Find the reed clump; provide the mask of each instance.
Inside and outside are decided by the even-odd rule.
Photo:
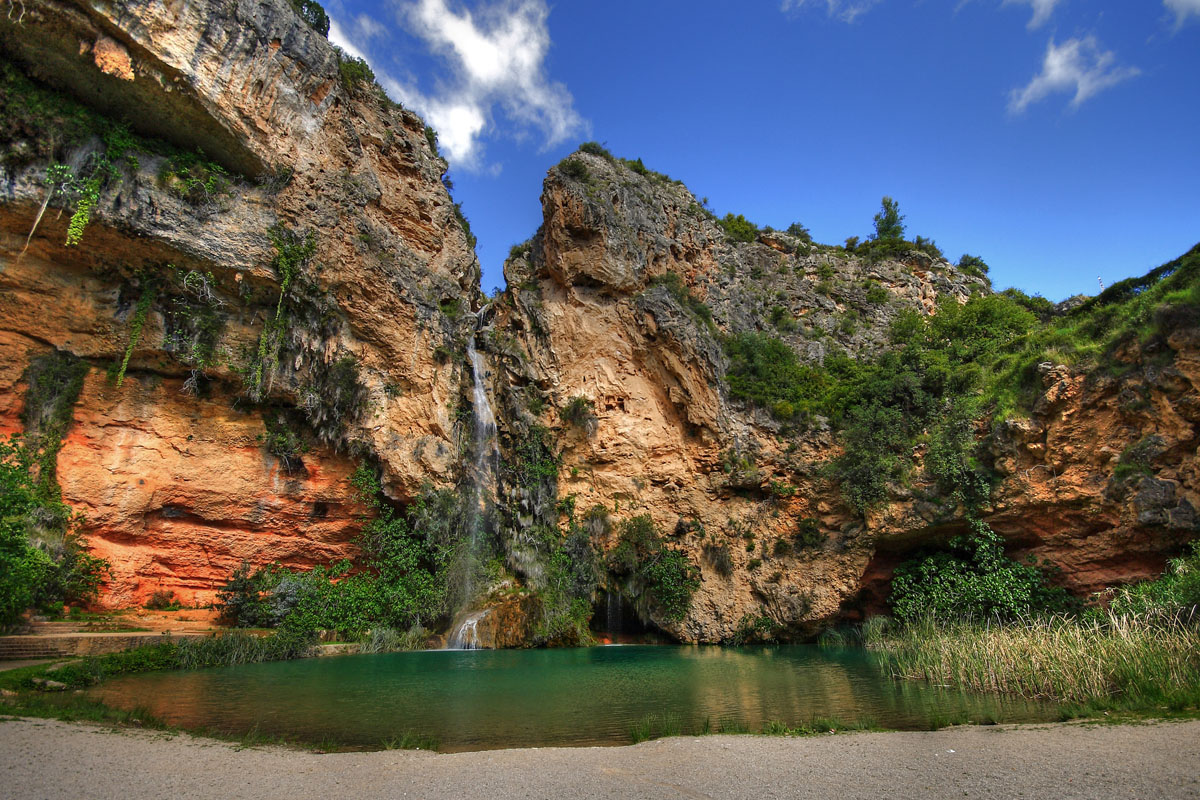
[[[1200,707],[1200,616],[1195,609],[1151,610],[1138,614],[1125,614],[1109,609],[1077,617],[1066,615],[1022,619],[1002,624],[973,621],[947,622],[927,618],[892,627],[875,626],[867,630],[866,645],[881,655],[894,676],[977,691],[1008,693],[1028,698],[1096,708],[1164,708],[1178,710]]]

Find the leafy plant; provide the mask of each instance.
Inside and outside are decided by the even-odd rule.
[[[560,416],[566,423],[583,429],[589,432],[593,431],[598,421],[595,412],[595,405],[593,401],[583,396],[572,396],[560,411]]]
[[[717,221],[730,242],[749,243],[756,240],[759,228],[740,214],[736,215],[729,213]]]
[[[130,321],[129,330],[129,341],[127,345],[121,362],[113,371],[113,379],[117,387],[121,386],[132,355],[139,341],[150,308],[154,301],[158,291],[157,282],[151,279],[145,279],[143,283],[142,290]]]
[[[289,0],[292,7],[304,22],[323,36],[328,36],[330,25],[329,17],[321,5],[315,0]]]
[[[904,563],[894,572],[890,602],[897,619],[910,621],[926,616],[943,620],[1011,620],[1030,615],[1060,612],[1071,607],[1071,599],[1064,589],[1049,586],[1045,572],[1035,566],[1016,562],[1003,553],[1003,540],[981,522],[971,522],[971,535],[957,537],[943,550]]]
[[[202,151],[194,152],[178,152],[164,159],[159,169],[158,178],[159,184],[175,195],[193,205],[198,205],[211,201],[214,197],[229,192],[230,178],[225,169],[218,164],[206,158]]]
[[[679,621],[686,616],[693,594],[699,587],[698,569],[680,552],[667,547],[649,515],[640,515],[627,520],[621,524],[617,546],[609,554],[608,565],[611,573],[625,578],[629,596],[644,599],[668,620]]]

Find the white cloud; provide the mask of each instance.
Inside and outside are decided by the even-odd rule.
[[[398,4],[400,22],[448,63],[449,73],[432,95],[385,77],[383,84],[403,102],[421,111],[438,132],[440,146],[457,167],[478,168],[481,151],[480,139],[490,126],[493,109],[500,108],[521,135],[531,128],[541,133],[547,148],[587,128],[574,109],[572,96],[563,84],[550,81],[545,71],[545,60],[551,42],[546,22],[549,11],[544,0],[499,0],[472,13],[469,9],[456,14],[444,0],[419,0]]]
[[[853,23],[857,17],[865,13],[883,0],[782,0],[781,11],[788,12],[815,5],[825,5],[828,15],[848,23]]]
[[[1021,113],[1031,104],[1039,101],[1053,93],[1074,91],[1071,107],[1077,107],[1090,97],[1129,78],[1139,75],[1141,71],[1135,67],[1115,66],[1115,54],[1110,51],[1103,51],[1095,38],[1089,36],[1083,39],[1073,38],[1057,47],[1051,38],[1044,58],[1041,71],[1023,89],[1015,89],[1010,93],[1009,110],[1014,113]]]
[[[1056,6],[1061,0],[1005,0],[1005,5],[1016,4],[1021,4],[1030,5],[1033,11],[1033,15],[1028,24],[1028,28],[1032,30],[1039,27],[1048,20]]]
[[[351,56],[360,59],[367,60],[365,54],[350,41],[337,21],[331,17],[328,37],[329,41],[344,51]]]
[[[1200,0],[1164,0],[1164,5],[1176,15],[1176,25],[1180,27],[1191,14],[1200,17]]]

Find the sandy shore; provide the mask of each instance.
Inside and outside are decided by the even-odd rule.
[[[29,798],[265,798],[355,800],[368,797],[451,798],[698,798],[821,798],[827,800],[902,798],[1200,798],[1200,721],[1128,725],[1072,725],[968,727],[925,733],[863,733],[805,738],[721,736],[659,740],[629,747],[530,749],[451,754],[398,751],[370,753],[316,754],[279,748],[238,749],[235,745],[187,736],[39,720],[0,721],[0,798]]]

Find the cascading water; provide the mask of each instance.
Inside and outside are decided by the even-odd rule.
[[[466,517],[466,550],[462,555],[462,564],[458,572],[459,584],[456,588],[456,596],[461,607],[465,608],[474,598],[476,590],[476,576],[482,563],[482,549],[489,511],[495,504],[500,456],[497,438],[497,428],[486,386],[485,364],[476,347],[476,339],[474,333],[466,345],[473,375],[473,433],[472,440],[473,462],[470,477],[472,485],[471,498]],[[450,636],[448,647],[455,649],[478,649],[476,625],[487,611],[466,615]],[[486,312],[487,306],[478,313],[478,322],[482,321]]]
[[[478,623],[489,614],[489,609],[485,609],[467,615],[450,636],[447,645],[447,649],[460,650],[470,650],[481,649],[480,641],[478,633]]]

